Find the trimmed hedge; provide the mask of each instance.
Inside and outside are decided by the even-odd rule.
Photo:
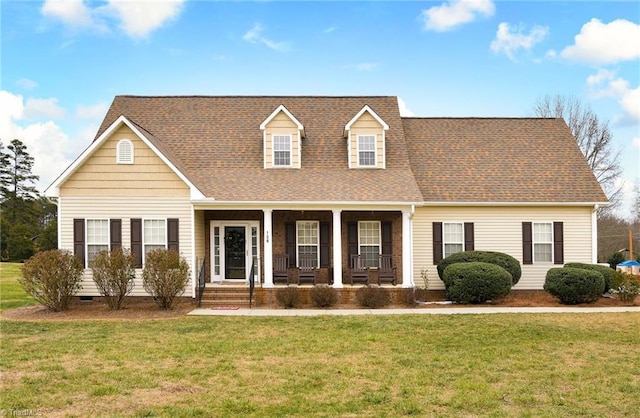
[[[465,251],[450,255],[439,262],[437,266],[438,275],[445,283],[445,287],[449,287],[444,279],[444,272],[447,267],[455,263],[478,262],[482,262],[496,265],[501,267],[511,274],[512,285],[516,285],[519,281],[522,273],[519,261],[507,254],[499,252],[489,251]]]
[[[605,280],[605,288],[603,293],[606,293],[610,289],[611,283],[615,270],[607,266],[600,265],[596,264],[578,263],[567,263],[563,267],[576,268],[597,271],[601,273]]]
[[[553,268],[547,271],[544,290],[548,292],[555,297],[562,303],[571,305],[596,301],[603,294],[605,286],[605,280],[602,274],[598,271],[566,267],[561,268]]]
[[[507,295],[512,287],[512,276],[507,270],[497,265],[483,262],[464,262],[449,265],[444,272],[444,280],[447,284],[447,289],[449,299],[462,304],[475,303],[481,303]]]

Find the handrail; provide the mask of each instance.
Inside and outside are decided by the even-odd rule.
[[[253,296],[255,285],[255,279],[254,275],[255,269],[255,256],[253,260],[252,259],[252,264],[249,275],[249,296],[250,308],[252,308],[252,304]]]
[[[198,290],[197,299],[198,307],[200,307],[205,287],[205,261],[207,260],[203,260],[202,263],[199,273],[198,278]]]

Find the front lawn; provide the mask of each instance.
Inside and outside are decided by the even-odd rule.
[[[21,274],[22,263],[8,263],[2,262],[0,265],[0,312],[6,309],[10,309],[18,307],[36,304],[37,302],[31,297],[24,292],[21,286],[16,280]]]

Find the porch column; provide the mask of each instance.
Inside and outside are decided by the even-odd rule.
[[[332,210],[333,216],[333,288],[343,288],[342,277],[342,252],[341,239],[342,235],[341,230],[341,210]]]
[[[414,286],[413,276],[412,249],[412,214],[410,210],[403,210],[402,213],[402,288],[409,288]]]
[[[273,287],[273,257],[272,242],[273,238],[272,233],[272,210],[268,209],[263,210],[264,216],[264,255],[264,280],[263,287],[268,288]]]

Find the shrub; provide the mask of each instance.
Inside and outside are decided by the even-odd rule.
[[[146,291],[153,296],[155,301],[161,309],[173,309],[179,300],[178,296],[182,295],[189,280],[189,267],[185,259],[175,250],[157,249],[146,254],[142,276],[143,280],[143,285]]]
[[[314,306],[323,308],[332,306],[336,304],[338,297],[336,289],[328,285],[324,284],[320,284],[315,286],[311,288],[309,296]]]
[[[115,310],[121,309],[126,297],[130,294],[134,287],[135,271],[135,256],[128,250],[119,248],[112,251],[102,251],[97,254],[91,265],[93,273],[93,279],[100,293],[104,298],[110,309]]]
[[[288,286],[276,289],[276,299],[278,303],[286,309],[299,307],[300,303],[300,293],[298,288],[293,286]]]
[[[508,271],[497,265],[481,262],[464,262],[449,265],[444,272],[444,280],[448,285],[448,297],[453,301],[464,304],[473,303],[481,303],[507,295],[512,287],[512,276]]]
[[[83,271],[83,266],[74,255],[67,251],[61,250],[50,250],[38,253],[26,261],[22,268],[22,277],[17,279],[27,293],[43,305],[54,311],[61,311],[66,310],[73,296],[80,290]]]
[[[391,301],[389,293],[387,289],[379,286],[368,285],[364,287],[359,288],[356,292],[356,298],[360,306],[364,307],[375,308],[379,308],[390,304]]]
[[[605,280],[605,288],[603,293],[607,292],[610,288],[610,283],[615,271],[615,270],[609,267],[596,264],[578,263],[568,263],[563,266],[565,267],[591,270],[600,272],[603,276]]]
[[[474,262],[482,262],[496,265],[501,267],[511,274],[512,285],[516,285],[519,281],[521,277],[521,267],[519,262],[513,257],[505,253],[489,251],[465,251],[450,255],[439,262],[437,266],[438,275],[444,282],[444,271],[449,265],[457,263]],[[445,287],[447,286],[445,281]]]
[[[640,295],[640,279],[632,274],[620,271],[614,271],[611,281],[611,293],[617,294],[621,301],[632,302],[639,293]]]
[[[547,271],[544,287],[544,290],[560,300],[559,301],[564,304],[575,304],[592,302],[598,299],[604,292],[605,281],[603,276],[599,271],[573,268],[569,267],[553,268]]]

